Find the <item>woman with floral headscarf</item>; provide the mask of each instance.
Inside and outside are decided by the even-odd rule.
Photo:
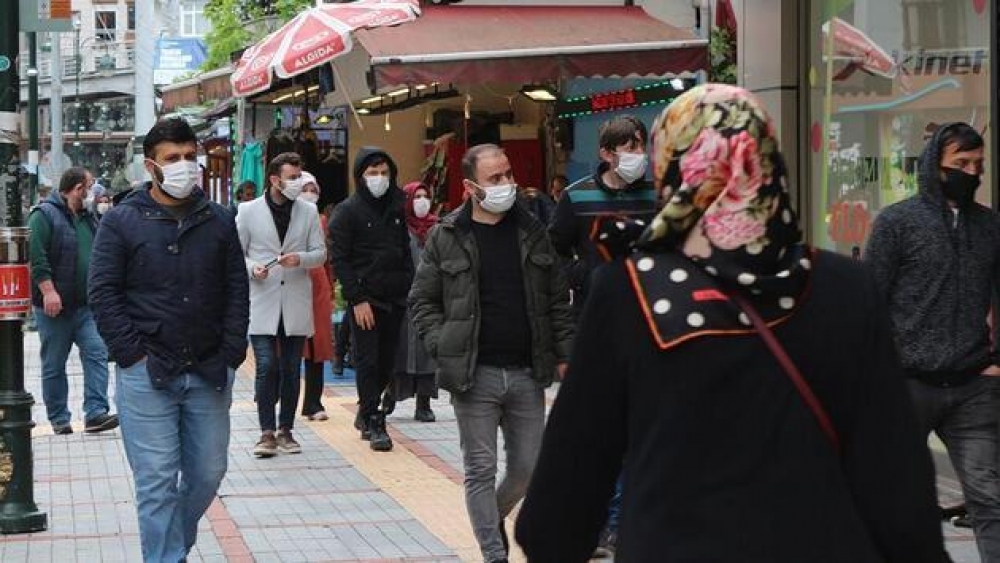
[[[594,549],[617,474],[622,470],[623,500],[616,561],[947,562],[938,518],[931,461],[919,434],[897,360],[885,310],[865,265],[804,245],[789,199],[786,171],[773,126],[758,101],[743,89],[722,85],[703,85],[678,97],[658,120],[652,134],[656,178],[667,193],[665,207],[641,237],[637,253],[599,269],[579,327],[569,370],[550,415],[538,465],[518,521],[516,536],[531,561],[585,562]]]

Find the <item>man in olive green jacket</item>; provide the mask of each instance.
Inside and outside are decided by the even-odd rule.
[[[543,225],[516,202],[517,192],[509,159],[497,145],[480,145],[470,149],[462,161],[467,202],[437,225],[428,238],[409,297],[415,328],[438,365],[437,384],[451,393],[459,429],[465,468],[465,492],[468,511],[485,562],[507,561],[507,541],[502,522],[525,492],[540,447],[544,425],[544,389],[565,372],[573,331],[568,288]],[[495,487],[498,427],[503,430],[507,455],[507,472],[499,487]]]

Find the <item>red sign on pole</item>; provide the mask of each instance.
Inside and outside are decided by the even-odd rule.
[[[27,316],[31,308],[31,293],[30,272],[28,264],[0,264],[0,318],[22,318]]]

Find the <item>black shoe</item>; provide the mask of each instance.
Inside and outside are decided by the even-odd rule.
[[[417,395],[416,407],[414,417],[415,420],[421,422],[435,422],[436,417],[430,406],[430,397],[426,396],[421,396]]]
[[[344,371],[344,364],[343,359],[339,357],[335,357],[334,361],[332,363],[332,373],[336,376],[342,376]]]
[[[359,411],[356,416],[354,422],[354,427],[360,431],[360,435],[361,439],[366,441],[370,440],[371,436],[370,425],[367,420],[363,417]]]
[[[970,516],[966,515],[959,516],[953,517],[950,521],[953,526],[963,528],[973,528],[973,522]]]
[[[616,551],[617,537],[617,533],[606,529],[601,532],[601,534],[598,545],[591,558],[604,558],[613,557]]]
[[[112,415],[105,413],[101,415],[85,421],[85,427],[84,431],[87,433],[97,433],[113,429],[119,427],[119,420],[117,415]]]
[[[67,435],[73,433],[73,429],[70,423],[66,423],[64,424],[53,424],[52,429],[53,433],[57,435]]]
[[[396,400],[394,394],[391,390],[387,389],[384,393],[382,397],[382,410],[383,414],[387,416],[393,412],[395,408],[396,404]]]
[[[385,416],[383,412],[369,417],[370,439],[370,446],[372,450],[386,452],[391,451],[393,447],[393,443],[386,430]]]
[[[942,521],[950,521],[956,518],[965,516],[967,513],[966,504],[961,504],[955,505],[948,507],[940,507],[941,517]]]

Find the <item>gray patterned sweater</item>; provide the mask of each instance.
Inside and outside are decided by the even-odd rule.
[[[886,208],[877,216],[866,249],[865,260],[873,266],[879,289],[888,303],[901,362],[908,375],[924,380],[978,373],[992,362],[990,337],[987,321],[992,299],[1000,281],[1000,218],[989,208],[976,204],[956,214],[948,205],[941,191],[939,169],[942,148],[939,137],[942,128],[928,144],[921,158],[920,191],[917,195]]]

